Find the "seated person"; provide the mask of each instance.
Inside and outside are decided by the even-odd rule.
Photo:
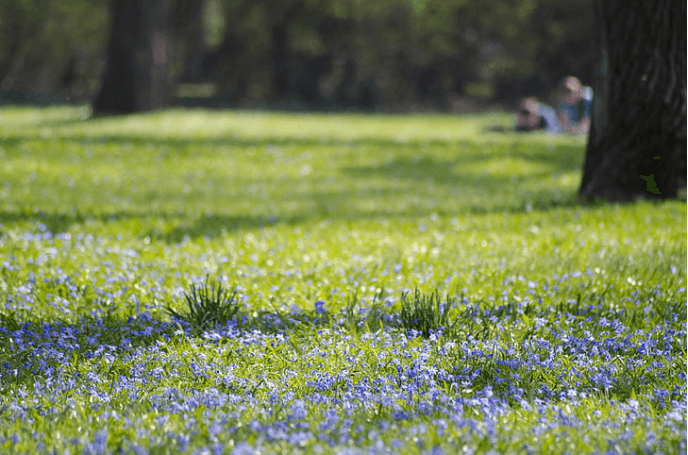
[[[537,101],[533,97],[522,99],[519,104],[519,109],[517,114],[516,131],[525,132],[540,130],[544,130],[550,133],[558,133],[562,130],[557,118],[557,114],[553,108]]]
[[[575,134],[584,134],[588,133],[590,126],[590,109],[592,102],[592,88],[588,87],[583,87],[580,81],[576,77],[569,76],[564,79],[560,86],[560,93],[561,101],[558,107],[557,112],[558,120],[564,132]]]

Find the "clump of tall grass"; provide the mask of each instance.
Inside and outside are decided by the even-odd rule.
[[[392,317],[388,312],[383,302],[383,298],[384,290],[382,289],[375,294],[368,308],[361,308],[361,304],[356,293],[347,298],[347,304],[344,308],[342,315],[342,320],[345,326],[353,333],[360,333],[365,331],[376,332],[384,327]]]
[[[438,291],[429,294],[425,294],[416,288],[412,297],[407,291],[401,294],[401,307],[399,318],[401,326],[407,330],[412,330],[417,332],[424,337],[428,337],[433,333],[440,331],[449,332],[453,329],[454,324],[450,319],[450,311],[456,300],[447,295],[443,301]]]
[[[176,310],[169,305],[164,308],[172,318],[187,322],[194,330],[205,331],[227,323],[235,317],[239,309],[236,287],[230,292],[219,282],[211,284],[207,276],[204,284],[192,284],[189,290],[183,293],[186,306],[185,310]]]

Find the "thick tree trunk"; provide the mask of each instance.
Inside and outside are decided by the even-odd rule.
[[[633,1],[623,0],[599,0],[596,5],[598,37],[598,77],[594,85],[594,96],[591,128],[587,148],[582,182],[579,192],[582,199],[603,199],[611,201],[628,201],[644,198],[673,198],[686,189],[686,0]]]
[[[112,23],[110,40],[107,52],[107,63],[100,90],[93,103],[93,115],[124,114],[162,108],[166,106],[172,92],[171,63],[172,42],[170,34],[171,24],[172,0],[112,0]]]

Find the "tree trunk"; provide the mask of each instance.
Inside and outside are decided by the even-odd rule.
[[[611,201],[630,201],[642,198],[673,198],[686,189],[686,0],[658,0],[653,2],[618,0],[599,0],[596,4],[596,16],[598,35],[598,74],[595,83],[591,123],[581,186],[579,192],[582,199],[603,199]]]
[[[273,94],[274,98],[280,99],[286,96],[289,90],[289,83],[290,79],[289,68],[289,47],[287,39],[286,27],[286,23],[280,23],[272,26],[271,34],[272,48],[271,55],[273,84],[274,92]]]
[[[107,63],[100,90],[93,103],[93,115],[125,114],[162,108],[166,106],[172,93],[171,62],[172,43],[170,34],[171,24],[172,0],[112,0],[112,21],[110,41],[107,51]]]
[[[203,11],[207,0],[177,0],[174,13],[175,21],[175,35],[183,38],[180,46],[182,55],[176,55],[183,63],[183,69],[178,81],[188,83],[192,83],[207,82],[203,80],[203,62],[206,55],[206,44],[204,35],[203,20]]]

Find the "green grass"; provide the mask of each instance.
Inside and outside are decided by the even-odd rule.
[[[222,283],[211,283],[206,276],[206,283],[199,285],[192,284],[189,292],[183,295],[187,305],[185,310],[178,311],[170,305],[166,306],[167,313],[173,318],[187,323],[195,330],[202,333],[215,328],[220,325],[224,325],[233,320],[237,315],[239,308],[236,298],[237,293],[236,289],[230,294],[228,290],[223,287]]]
[[[193,453],[207,451],[281,453],[362,451],[384,453],[531,452],[572,453],[685,452],[686,398],[686,201],[644,202],[622,205],[580,205],[576,200],[585,146],[584,138],[488,132],[490,127],[512,125],[510,115],[454,116],[317,115],[181,110],[117,118],[88,119],[88,108],[6,108],[0,109],[0,449],[4,453],[91,453],[106,452]]]

